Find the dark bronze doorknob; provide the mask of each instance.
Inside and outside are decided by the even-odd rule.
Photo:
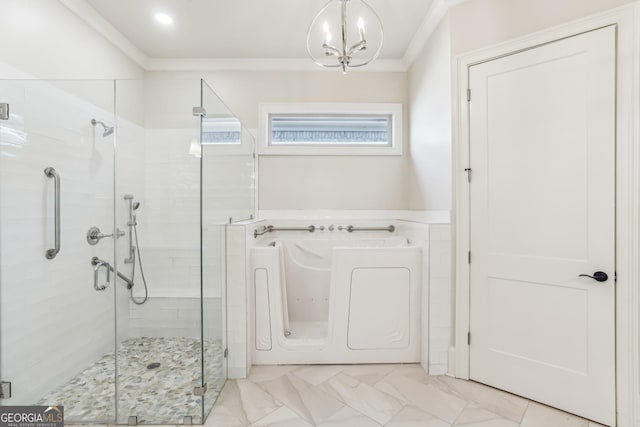
[[[599,282],[604,282],[608,280],[608,275],[604,272],[600,271],[596,271],[592,276],[587,274],[580,274],[579,277],[588,277],[593,279]]]

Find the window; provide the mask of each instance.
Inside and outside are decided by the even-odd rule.
[[[402,155],[402,106],[398,104],[262,104],[260,116],[260,154],[267,155]]]
[[[233,144],[238,145],[242,143],[242,132],[241,125],[238,119],[232,117],[214,118],[204,117],[202,123],[202,145],[211,144],[211,145],[228,144]]]

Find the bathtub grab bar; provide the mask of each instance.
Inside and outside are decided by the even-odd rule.
[[[94,267],[94,289],[97,291],[104,291],[109,287],[110,283],[111,271],[109,267],[109,264],[104,261],[96,259],[96,262],[91,262]],[[106,280],[104,284],[99,284],[99,271],[103,266],[106,271]]]
[[[61,226],[60,213],[61,209],[60,198],[60,176],[56,170],[52,167],[48,167],[44,170],[44,174],[48,177],[54,179],[54,236],[55,240],[53,249],[47,249],[45,255],[47,259],[55,259],[61,248]]]
[[[270,232],[277,231],[304,231],[313,232],[318,228],[313,225],[306,227],[276,227],[269,225],[264,227],[259,231],[254,229],[254,238]],[[324,230],[324,226],[317,229]]]
[[[97,257],[92,257],[91,264],[96,267],[96,271],[101,267],[107,267],[107,287],[109,280],[109,271],[115,272],[114,268],[107,262],[102,260]],[[134,284],[132,280],[125,276],[118,270],[117,276],[124,281],[127,285],[127,289],[133,288]],[[103,289],[98,289],[96,285],[96,290],[105,290]],[[97,273],[95,279],[97,284]]]
[[[391,225],[387,227],[356,227],[352,225],[350,225],[346,227],[339,226],[337,230],[345,230],[350,233],[356,231],[383,231],[394,232],[395,230],[395,226]]]

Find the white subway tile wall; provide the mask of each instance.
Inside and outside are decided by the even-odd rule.
[[[105,353],[114,350],[114,283],[106,291],[95,291],[93,284],[93,268],[90,263],[93,255],[113,263],[113,243],[107,238],[95,246],[88,246],[85,235],[91,226],[99,226],[106,234],[113,228],[113,135],[106,137],[91,125],[92,117],[113,125],[113,112],[84,100],[88,98],[113,107],[113,82],[65,82],[65,90],[51,83],[40,81],[1,81],[2,100],[11,104],[11,120],[0,122],[0,204],[2,259],[0,297],[2,321],[0,340],[3,379],[12,380],[12,404],[32,404],[44,394],[75,375]],[[55,167],[61,178],[61,249],[56,258],[51,260],[45,259],[45,251],[53,246],[53,180],[46,177],[43,171],[46,167]],[[118,304],[124,302],[119,293]],[[73,93],[83,93],[82,98]]]

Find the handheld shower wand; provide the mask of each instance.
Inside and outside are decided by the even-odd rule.
[[[129,218],[127,224],[129,228],[129,257],[124,260],[124,264],[131,264],[135,262],[135,252],[136,248],[133,244],[133,228],[137,225],[136,221],[136,217],[134,211],[138,209],[141,203],[137,202],[133,202],[134,195],[130,194],[125,194],[124,199],[128,201]]]
[[[137,220],[135,211],[140,208],[140,202],[133,201],[134,197],[132,194],[125,194],[124,198],[128,203],[129,218],[127,225],[129,228],[129,257],[124,260],[125,264],[133,264],[132,275],[132,281],[135,277],[136,251],[140,270],[140,274],[143,282],[145,295],[141,301],[137,300],[133,297],[132,285],[128,288],[131,292],[130,297],[133,303],[140,305],[144,304],[147,300],[148,296],[148,291],[146,279],[144,273],[140,251],[137,232]],[[135,237],[135,245],[132,243]]]

